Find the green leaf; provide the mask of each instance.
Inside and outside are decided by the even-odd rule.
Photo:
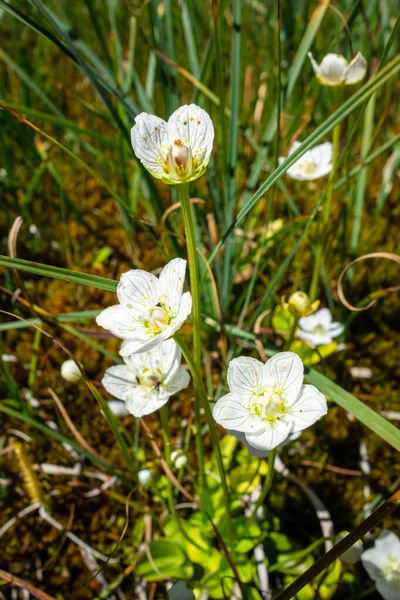
[[[61,268],[25,260],[0,255],[0,266],[2,266],[22,271],[49,277],[67,282],[90,286],[100,289],[115,292],[117,287],[117,282],[114,280]]]
[[[171,540],[165,539],[159,539],[149,543],[149,553],[151,560],[147,558],[138,564],[135,569],[135,575],[141,577],[149,581],[161,581],[165,579],[175,578],[187,580],[193,576],[193,569],[180,545]]]

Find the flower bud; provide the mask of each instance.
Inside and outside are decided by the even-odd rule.
[[[174,466],[178,469],[179,469],[184,466],[187,462],[187,456],[180,450],[176,450],[171,453],[171,461]]]
[[[356,543],[347,550],[339,557],[342,562],[346,564],[353,564],[357,563],[360,559],[361,555],[363,552],[363,545],[360,539]],[[339,533],[336,539],[336,543],[338,543],[347,536],[349,532],[345,531]]]
[[[61,376],[67,381],[72,383],[76,383],[82,376],[81,372],[75,362],[71,359],[64,362],[61,366]]]
[[[298,318],[308,316],[316,311],[319,305],[319,300],[314,301],[316,302],[311,303],[309,296],[305,292],[297,291],[291,295],[287,303],[283,302],[284,308],[290,312]]]
[[[143,469],[138,472],[138,479],[140,483],[140,484],[145,485],[148,483],[152,474],[152,469]]]

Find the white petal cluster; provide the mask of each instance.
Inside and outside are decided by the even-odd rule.
[[[342,334],[344,330],[344,325],[338,322],[333,321],[332,314],[328,308],[322,308],[312,315],[305,317],[299,319],[299,329],[296,334],[300,339],[311,343],[316,346],[326,344],[330,344],[334,339]]]
[[[367,69],[367,62],[359,51],[354,59],[350,63],[341,55],[330,53],[324,57],[320,65],[315,60],[311,52],[308,55],[312,64],[313,69],[319,82],[324,85],[330,86],[347,85],[351,85],[359,82],[365,77]]]
[[[243,357],[232,360],[229,365],[228,376],[229,393],[217,401],[213,411],[214,419],[228,430],[244,433],[246,443],[254,449],[260,451],[270,450],[280,445],[292,435],[310,426],[328,411],[325,396],[313,386],[303,384],[304,370],[302,360],[293,352],[283,352],[274,356],[265,364],[253,358]]]
[[[169,400],[170,396],[189,386],[190,376],[181,365],[181,353],[175,341],[171,339],[164,342],[147,352],[131,355],[124,358],[125,364],[113,366],[107,369],[103,378],[102,383],[106,390],[116,398],[124,401],[127,411],[136,417],[142,417],[158,410]]]
[[[192,307],[192,298],[189,292],[183,293],[186,265],[186,261],[177,257],[169,262],[164,268],[158,278],[154,275],[145,271],[136,269],[123,274],[117,288],[117,294],[120,304],[108,308],[101,312],[96,319],[98,324],[120,338],[124,340],[120,353],[124,358],[135,353],[146,352],[172,336],[181,326],[190,314]]]
[[[301,181],[308,180],[314,180],[328,175],[332,169],[332,145],[329,141],[319,145],[318,145],[304,153],[304,155],[300,158],[288,169],[286,173],[290,178]],[[289,150],[288,155],[292,154],[302,143],[298,141],[294,141]],[[285,157],[279,157],[279,163],[282,163],[285,159]]]
[[[362,563],[368,574],[375,583],[377,590],[385,600],[398,600],[400,597],[400,538],[390,531],[384,530],[377,538],[373,547],[363,552],[361,556]]]
[[[146,113],[139,114],[131,131],[131,139],[134,152],[140,161],[153,176],[168,184],[179,184],[194,180],[204,174],[211,155],[214,136],[214,129],[212,121],[207,112],[194,104],[182,106],[172,114],[167,123],[159,117]]]

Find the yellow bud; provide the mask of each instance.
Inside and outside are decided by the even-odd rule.
[[[319,305],[320,301],[316,300],[315,302],[311,303],[309,296],[305,292],[297,291],[291,295],[287,303],[283,303],[284,308],[290,312],[298,318],[310,315],[316,311]]]

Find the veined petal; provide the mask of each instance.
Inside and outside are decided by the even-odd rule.
[[[240,394],[247,399],[253,395],[253,391],[263,385],[264,381],[264,367],[263,363],[256,359],[249,357],[240,357],[230,361],[228,370],[227,379],[230,391],[236,394]]]
[[[190,380],[190,376],[188,372],[182,366],[178,366],[178,367],[167,379],[164,383],[163,387],[167,393],[171,396],[188,387]]]
[[[168,121],[168,128],[169,142],[171,146],[178,140],[183,144],[191,148],[193,167],[195,172],[207,165],[212,150],[214,135],[214,129],[212,121],[207,112],[194,104],[182,106],[171,115]]]
[[[97,324],[112,333],[116,336],[123,339],[135,339],[138,337],[138,333],[143,334],[143,327],[138,323],[134,322],[131,311],[124,306],[120,305],[116,305],[107,308],[100,313],[96,318]]]
[[[367,69],[367,62],[363,56],[359,51],[354,59],[350,62],[345,72],[344,76],[346,84],[351,85],[359,82],[365,77]]]
[[[246,432],[259,431],[264,425],[253,418],[248,409],[248,400],[237,394],[229,393],[218,400],[213,409],[213,416],[216,422],[225,428],[231,430]]]
[[[173,323],[173,331],[171,335],[177,331],[182,325],[186,321],[187,317],[191,314],[192,308],[192,297],[190,292],[185,292],[182,296],[180,304],[179,311]]]
[[[340,85],[344,80],[344,75],[348,64],[345,58],[340,55],[330,53],[324,57],[316,72],[317,77],[321,84],[332,86]]]
[[[131,130],[131,142],[135,153],[137,157],[141,162],[155,177],[160,178],[166,175],[163,166],[165,163],[165,157],[168,150],[168,135],[166,122],[160,118],[147,113],[141,113],[135,119],[135,124]]]
[[[181,352],[176,342],[172,339],[167,339],[153,348],[151,351],[144,354],[133,355],[132,360],[138,360],[142,355],[143,357],[144,365],[148,367],[151,372],[159,372],[164,377],[168,378],[168,376],[173,374],[177,369],[181,360]]]
[[[264,428],[254,433],[248,433],[247,431],[245,436],[248,443],[250,445],[257,450],[263,451],[269,451],[275,448],[284,442],[288,437],[291,431],[292,424],[290,419],[285,420],[280,420],[275,423],[264,423]]]
[[[312,385],[303,385],[299,397],[291,407],[287,413],[293,417],[293,432],[299,432],[315,423],[318,419],[327,413],[327,404],[325,396]]]
[[[128,400],[131,396],[135,387],[137,386],[137,380],[135,372],[131,370],[125,365],[116,365],[107,369],[102,380],[102,383],[105,389],[114,397],[124,401]]]
[[[120,350],[120,355],[123,357],[127,357],[130,355],[138,353],[147,352],[162,343],[166,339],[171,336],[167,334],[171,333],[166,329],[161,334],[156,334],[152,337],[148,336],[148,341],[141,341],[136,339],[130,340],[125,338]]]
[[[160,298],[162,302],[166,304],[167,308],[175,315],[178,311],[181,301],[185,278],[186,266],[186,260],[179,258],[177,258],[172,260],[165,266],[160,274],[159,278]]]
[[[245,445],[252,456],[261,457],[259,458],[268,456],[269,452],[270,451],[264,450],[259,450],[255,448],[249,444],[246,438],[246,434],[242,432],[232,430],[228,430],[227,432],[228,434],[233,436]]]
[[[138,386],[132,394],[130,399],[126,401],[126,407],[129,412],[136,417],[141,417],[152,413],[160,409],[169,399],[169,395],[160,395],[157,393],[151,393],[142,386]]]
[[[268,376],[275,384],[279,391],[287,402],[292,405],[297,398],[303,384],[304,372],[303,362],[298,355],[292,352],[281,352],[269,359],[264,368]]]
[[[157,277],[151,273],[138,269],[134,269],[122,274],[117,289],[117,295],[120,303],[126,305],[134,311],[138,311],[141,315],[147,312],[151,308],[155,307],[159,301],[159,281]]]

